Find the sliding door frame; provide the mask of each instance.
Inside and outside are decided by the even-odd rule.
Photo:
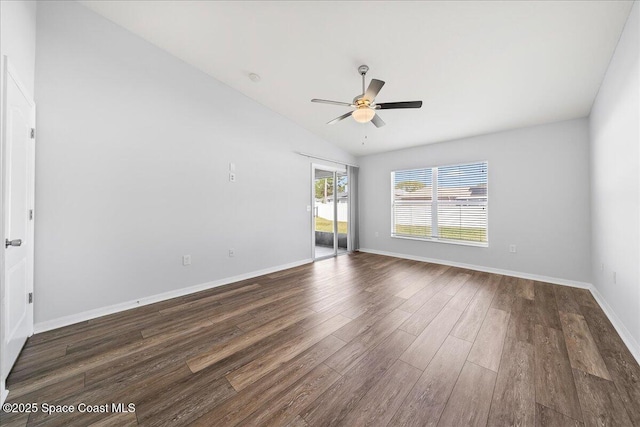
[[[324,164],[312,163],[311,168],[311,236],[312,234],[311,243],[312,257],[313,261],[326,259],[338,256],[338,220],[337,185],[337,173],[340,172],[347,174],[347,166],[340,167],[330,166]],[[334,215],[333,226],[333,254],[316,258],[315,217],[315,174],[316,170],[321,170],[333,173],[332,174],[333,180],[333,211]],[[350,203],[347,207],[348,213],[346,218],[349,218]],[[347,228],[349,225],[347,222]]]

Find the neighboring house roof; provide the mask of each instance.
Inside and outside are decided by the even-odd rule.
[[[487,191],[487,186],[476,186],[474,187],[446,187],[438,189],[438,200],[471,200],[486,199]],[[414,191],[408,191],[401,189],[395,189],[394,193],[396,198],[400,200],[432,200],[432,186],[428,186]]]

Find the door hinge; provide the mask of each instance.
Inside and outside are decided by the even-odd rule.
[[[30,138],[33,139],[35,139],[35,128],[31,128],[30,134]]]
[[[34,214],[33,209],[30,209],[29,212],[29,220],[33,220],[33,216]]]
[[[30,292],[28,295],[28,303],[31,303],[29,304],[33,303],[33,292]]]

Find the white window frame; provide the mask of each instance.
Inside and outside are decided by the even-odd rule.
[[[391,201],[390,205],[391,223],[390,237],[398,239],[412,240],[478,247],[489,247],[489,162],[485,160],[478,161],[434,166],[428,166],[394,170],[390,174],[390,185],[391,189],[390,193]],[[486,242],[479,242],[450,239],[442,239],[438,237],[438,205],[455,205],[456,201],[444,201],[438,202],[437,196],[438,182],[438,168],[443,167],[450,167],[472,165],[484,162],[487,166],[487,202],[466,202],[470,205],[481,205],[486,207],[487,216],[486,233]],[[394,194],[395,186],[393,177],[395,173],[412,170],[420,170],[422,169],[431,169],[432,181],[431,221],[432,233],[432,237],[422,237],[395,235],[394,205],[395,199]]]

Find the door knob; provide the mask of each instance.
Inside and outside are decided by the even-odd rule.
[[[7,248],[10,246],[16,247],[21,246],[22,242],[22,240],[21,239],[17,239],[13,240],[5,239],[5,248]]]

